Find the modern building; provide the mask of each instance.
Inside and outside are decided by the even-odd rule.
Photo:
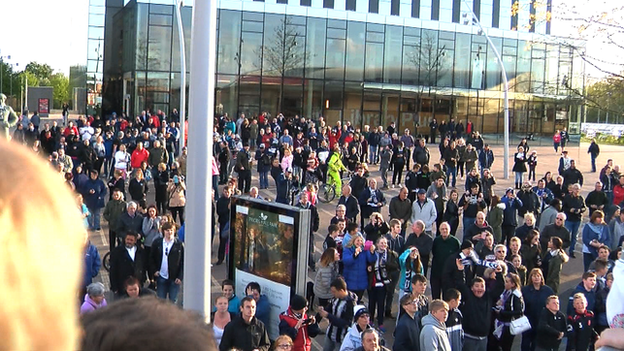
[[[472,121],[476,129],[484,133],[503,133],[503,88],[500,65],[486,38],[472,20],[471,7],[502,57],[509,81],[510,112],[512,133],[550,133],[564,125],[576,131],[583,115],[582,99],[576,98],[584,89],[584,64],[576,52],[585,44],[551,36],[549,14],[551,0],[544,3],[525,0],[220,0],[218,5],[216,113],[255,115],[264,111],[316,118],[323,115],[331,125],[338,121],[350,121],[357,126],[384,126],[395,120],[400,128],[427,128],[431,118]],[[107,12],[105,51],[112,50],[104,58],[103,113],[122,112],[134,115],[145,109],[169,111],[180,104],[180,62],[177,23],[172,0],[131,0],[115,12],[111,21]],[[191,8],[184,6],[182,13],[189,69]],[[116,4],[122,0],[107,0]]]

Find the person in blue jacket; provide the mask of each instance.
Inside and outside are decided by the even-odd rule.
[[[374,254],[375,248],[372,244],[368,250],[365,250],[364,239],[360,233],[358,233],[352,237],[346,245],[343,252],[343,260],[344,268],[343,275],[347,284],[348,289],[356,294],[358,298],[361,302],[364,291],[368,288],[368,282],[367,265],[375,261],[375,256]]]
[[[86,238],[85,251],[85,263],[84,276],[81,288],[82,293],[78,296],[82,299],[86,293],[86,287],[92,283],[94,278],[98,275],[101,267],[101,259],[98,251],[96,247]]]
[[[598,249],[603,245],[610,246],[610,241],[609,230],[607,225],[604,221],[604,213],[600,210],[595,210],[592,215],[589,222],[583,227],[582,235],[583,249],[582,247],[584,268],[585,272],[589,269],[589,265],[598,257]]]
[[[505,208],[503,213],[502,234],[502,240],[506,240],[508,245],[510,240],[513,235],[514,235],[517,224],[517,212],[523,205],[521,200],[517,198],[513,188],[509,187],[506,191],[504,196],[501,198],[501,202],[505,204]]]
[[[97,170],[90,170],[90,178],[86,183],[84,189],[84,197],[85,203],[90,212],[89,223],[89,230],[101,230],[100,219],[101,210],[105,205],[105,199],[107,192],[107,185],[99,178],[99,174]]]
[[[593,311],[595,307],[597,286],[596,279],[596,274],[593,272],[585,272],[582,276],[582,280],[572,292],[569,297],[569,300],[567,308],[567,316],[574,316],[575,311],[574,306],[574,295],[577,293],[582,293],[585,297],[587,301],[587,310]]]
[[[261,321],[263,322],[265,326],[270,326],[270,304],[266,295],[261,295],[261,288],[258,282],[250,282],[246,287],[245,292],[248,296],[253,298],[256,302],[256,312],[255,316]]]

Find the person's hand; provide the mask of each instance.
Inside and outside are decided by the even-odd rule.
[[[317,311],[321,317],[326,318],[327,318],[327,317],[329,313],[326,311],[325,311],[323,307],[318,307]]]
[[[463,264],[461,259],[456,259],[456,263],[457,267],[458,270],[463,271],[465,267],[464,264]]]
[[[360,247],[356,247],[355,252],[356,257],[358,255],[362,252],[362,248]]]
[[[159,271],[156,271],[154,274],[155,277],[159,277],[160,275]]]
[[[96,193],[95,192],[95,190],[94,189],[90,189],[89,193],[92,194]]]
[[[495,272],[497,273],[501,273],[503,270],[502,266],[500,264],[495,268]]]
[[[370,253],[374,253],[376,248],[375,245],[371,245],[369,251],[370,249]]]
[[[303,326],[305,319],[302,319],[298,320],[298,321],[294,327],[297,331],[298,330]]]
[[[560,332],[558,338],[558,340],[560,340],[564,337],[564,333],[562,332]],[[596,348],[598,347],[596,344]]]
[[[176,279],[175,279],[174,283],[177,285],[179,285],[183,282],[178,278]]]

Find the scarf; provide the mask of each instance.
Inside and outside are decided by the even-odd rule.
[[[495,321],[495,329],[493,333],[495,337],[499,340],[501,339],[503,331],[503,327],[507,326],[507,328],[510,324],[510,322],[503,322],[501,321],[497,318]],[[506,302],[511,296],[513,292],[512,290],[505,290],[500,296],[500,300],[499,298],[500,305],[497,304],[497,308],[499,308],[499,311],[504,310]]]
[[[387,250],[382,251],[377,251],[376,256],[377,258],[374,265],[374,282],[373,280],[374,287],[382,287],[390,283],[387,272],[386,268],[387,256]]]

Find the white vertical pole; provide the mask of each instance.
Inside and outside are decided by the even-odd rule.
[[[205,136],[212,133],[213,126],[216,48],[216,24],[217,0],[204,0],[194,2],[191,41],[191,70],[189,115],[194,116],[189,122],[188,173],[188,186],[186,232],[184,292],[184,308],[201,313],[210,322],[211,288],[211,258],[212,206],[211,193],[212,187],[211,166],[213,138]]]
[[[178,34],[179,36],[180,65],[181,69],[181,80],[180,103],[180,108],[179,112],[180,116],[180,138],[179,142],[180,152],[185,145],[185,132],[186,110],[186,63],[185,40],[181,12],[182,3],[180,0],[176,0],[175,10],[176,10]]]
[[[504,99],[504,179],[509,179],[509,142],[510,134],[509,107],[508,91],[509,87],[508,80],[505,67],[500,54],[496,47],[485,30],[482,26],[477,16],[476,16],[467,0],[463,1],[472,14],[472,21],[477,24],[483,34],[486,38],[490,47],[495,55],[501,68],[501,73],[503,81]]]

